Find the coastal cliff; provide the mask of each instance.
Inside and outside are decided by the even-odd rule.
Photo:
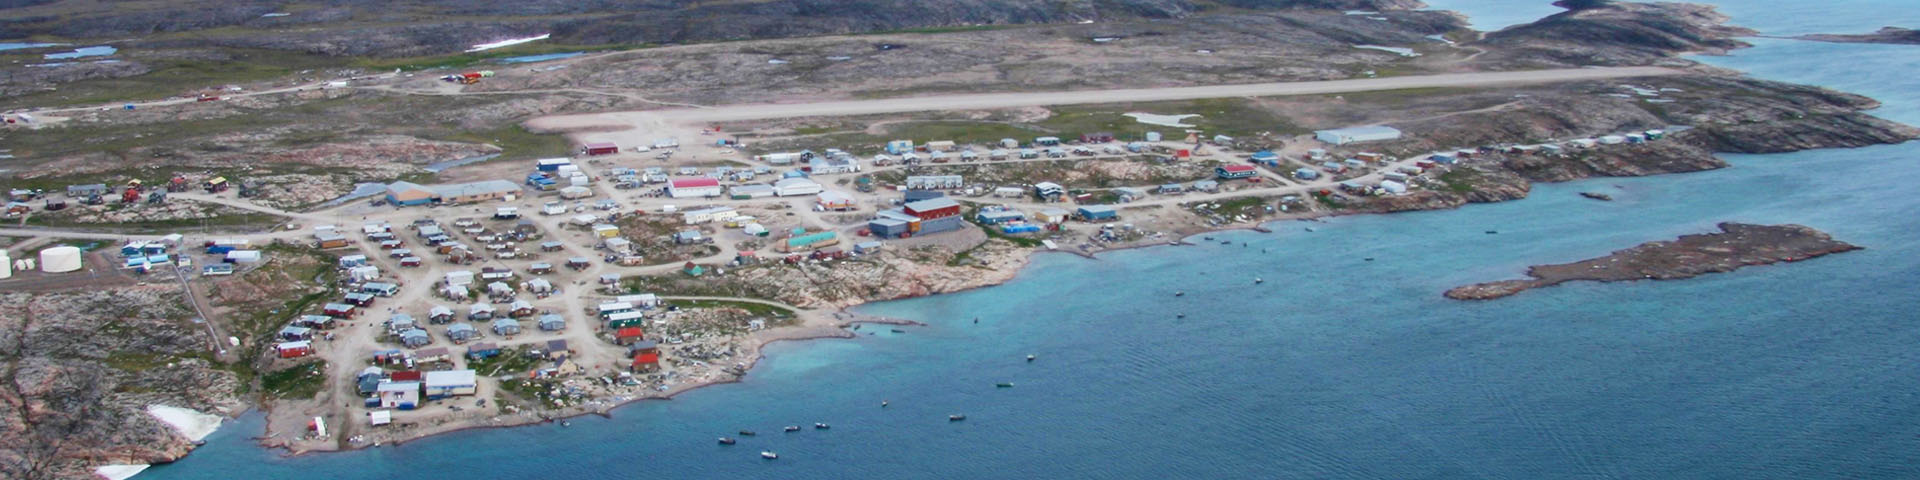
[[[1458,287],[1445,292],[1446,297],[1459,300],[1488,300],[1512,295],[1526,290],[1582,280],[1605,282],[1687,279],[1706,274],[1728,272],[1749,266],[1799,261],[1831,254],[1857,250],[1861,247],[1834,240],[1827,234],[1801,225],[1757,225],[1734,223],[1720,223],[1721,232],[1680,236],[1677,240],[1649,242],[1602,257],[1564,264],[1531,266],[1527,274],[1532,279],[1497,281]]]

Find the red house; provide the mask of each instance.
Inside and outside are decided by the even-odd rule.
[[[659,355],[656,353],[644,353],[635,357],[631,364],[631,369],[636,372],[649,371],[655,371],[659,369]]]
[[[286,342],[275,345],[279,358],[295,358],[307,356],[312,353],[310,341],[302,341]]]
[[[585,154],[594,156],[615,154],[619,152],[619,148],[616,144],[603,142],[599,143],[591,143],[584,145]]]
[[[624,327],[615,331],[615,344],[624,345],[644,339],[644,334],[641,328],[637,327]]]

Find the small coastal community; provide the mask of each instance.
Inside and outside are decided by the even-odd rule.
[[[1697,71],[1672,58],[1687,47],[1647,61],[1486,72],[1423,64],[1420,74],[1386,75],[1393,62],[1520,58],[1495,41],[1472,49],[1445,38],[1410,49],[1362,45],[1365,73],[1245,87],[1259,90],[1202,92],[1206,87],[785,101],[714,106],[658,102],[530,111],[520,133],[564,146],[534,154],[490,144],[412,143],[405,162],[345,146],[320,156],[340,167],[323,173],[166,165],[19,180],[8,185],[0,248],[0,314],[48,324],[62,312],[113,311],[116,319],[70,319],[69,329],[133,330],[96,359],[130,372],[177,372],[258,396],[268,422],[259,442],[297,453],[374,447],[462,429],[554,422],[743,378],[772,341],[913,332],[911,322],[851,313],[861,303],[960,291],[1008,281],[1037,253],[1095,254],[1125,248],[1186,245],[1210,231],[1301,229],[1324,216],[1449,208],[1525,197],[1531,182],[1695,171],[1724,167],[1712,152],[1814,148],[1794,128],[1820,129],[1828,145],[1864,145],[1910,139],[1915,130],[1859,114],[1872,100]],[[8,138],[55,134],[115,114],[191,116],[203,108],[266,108],[279,95],[325,102],[364,94],[430,97],[544,91],[549,76],[587,68],[592,57],[562,56],[503,67],[439,67],[389,73],[358,72],[286,85],[235,84],[176,98],[64,109],[14,109],[4,113]],[[178,428],[210,429],[197,414],[235,415],[248,406],[234,396],[199,393],[155,416]],[[191,440],[131,453],[86,456],[105,476],[131,475],[120,465],[179,458]],[[1260,114],[1193,99],[1222,99],[1264,104]],[[1809,229],[1792,238],[1838,253],[1828,238]],[[1728,101],[1714,91],[1750,88],[1760,100]],[[1729,263],[1755,264],[1797,260],[1797,251]],[[1802,107],[1835,121],[1812,126],[1796,117]],[[1524,284],[1527,289],[1582,277],[1570,274]],[[1606,281],[1656,277],[1621,269]],[[1513,293],[1503,292],[1446,294],[1479,300]],[[1117,34],[1074,49],[1125,41]],[[1351,21],[1335,11],[1321,21]]]

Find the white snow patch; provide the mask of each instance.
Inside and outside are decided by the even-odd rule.
[[[185,437],[192,441],[200,441],[215,431],[222,421],[222,417],[203,413],[191,409],[159,405],[150,405],[147,412],[163,422],[172,426]]]
[[[542,34],[537,36],[517,39],[512,39],[489,43],[479,44],[465,51],[470,53],[526,43],[550,38],[550,34]]]
[[[1393,47],[1373,45],[1353,45],[1354,48],[1384,51],[1394,53],[1406,57],[1417,57],[1422,55],[1410,48],[1398,47]]]
[[[93,472],[98,476],[108,480],[125,480],[141,472],[150,467],[150,465],[142,464],[133,464],[131,465],[105,465],[97,467]]]
[[[1163,115],[1147,113],[1126,113],[1125,116],[1133,118],[1140,123],[1172,127],[1187,128],[1195,127],[1197,125],[1186,124],[1182,122],[1185,118],[1202,116],[1197,114]]]

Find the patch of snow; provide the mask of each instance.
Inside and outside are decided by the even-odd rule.
[[[278,12],[273,13],[267,13],[262,15],[263,18],[280,17],[285,17],[290,15],[290,13]]]
[[[497,42],[478,44],[465,51],[470,53],[526,43],[542,40],[550,39],[550,34],[542,34],[537,36],[515,39],[511,39]]]
[[[149,468],[151,465],[141,464],[134,464],[130,465],[104,465],[96,468],[93,472],[97,475],[108,480],[125,480]]]
[[[1424,37],[1429,39],[1445,43],[1449,45],[1453,45],[1457,43],[1453,41],[1440,34],[1435,34]]]
[[[1346,15],[1379,15],[1379,12],[1375,11],[1359,10],[1352,10],[1343,12]]]
[[[191,409],[159,405],[150,405],[147,412],[163,422],[172,426],[185,437],[192,441],[200,441],[215,431],[222,421],[222,417],[203,413]]]
[[[1131,117],[1140,123],[1182,128],[1191,128],[1197,126],[1183,123],[1182,120],[1191,117],[1198,117],[1202,115],[1196,114],[1164,115],[1146,113],[1127,113],[1123,116]]]
[[[1354,48],[1375,50],[1384,51],[1397,54],[1406,57],[1417,57],[1422,55],[1410,48],[1398,47],[1393,47],[1374,45],[1353,45]]]

